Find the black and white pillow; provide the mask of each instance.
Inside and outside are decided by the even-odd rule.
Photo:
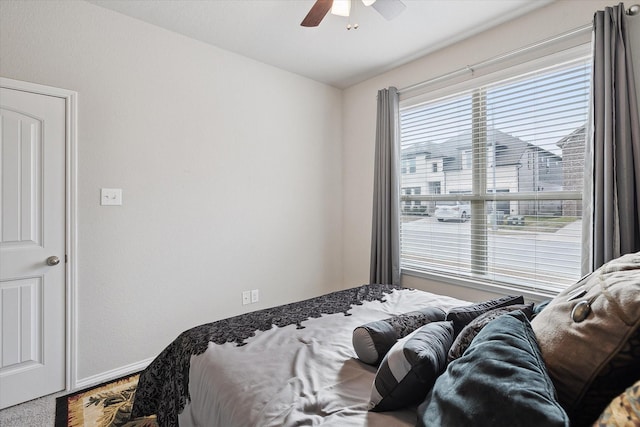
[[[371,322],[354,329],[352,339],[354,349],[359,359],[365,363],[377,366],[385,355],[398,339],[406,336],[420,327],[428,323],[444,320],[445,314],[443,310],[435,307],[427,307],[423,309],[391,317],[383,320]]]
[[[451,322],[442,321],[427,324],[398,341],[385,356],[377,371],[372,390],[370,401],[370,410],[377,412],[388,411],[398,409],[416,404],[422,401],[430,390],[437,378],[445,370],[447,353],[453,341],[453,326]]]

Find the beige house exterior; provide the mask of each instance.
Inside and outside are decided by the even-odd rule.
[[[564,165],[563,174],[563,190],[572,191],[582,191],[584,186],[585,147],[586,135],[586,126],[582,126],[558,142],[557,145],[562,151],[562,156]],[[582,201],[572,200],[563,201],[563,216],[582,216]]]
[[[487,132],[486,185],[487,192],[507,193],[557,191],[562,190],[566,177],[563,171],[563,157],[491,127]],[[467,132],[441,143],[419,142],[403,147],[401,154],[402,195],[472,194],[472,134]],[[539,214],[546,215],[563,215],[563,207],[560,201],[496,201],[495,210],[506,216]],[[408,213],[433,214],[436,202],[403,200],[402,211]]]

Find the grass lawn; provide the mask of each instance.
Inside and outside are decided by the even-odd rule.
[[[523,230],[532,231],[532,229],[543,232],[554,232],[563,227],[577,220],[577,217],[569,216],[524,216],[524,225],[507,225],[505,219],[505,224],[500,225],[498,229],[505,230]]]

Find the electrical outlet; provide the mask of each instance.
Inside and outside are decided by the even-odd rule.
[[[122,189],[116,188],[101,188],[101,205],[122,205]]]
[[[251,302],[251,291],[243,291],[242,294],[242,304],[245,305],[252,303]]]
[[[257,303],[259,300],[259,290],[257,289],[255,289],[251,291],[251,303]]]

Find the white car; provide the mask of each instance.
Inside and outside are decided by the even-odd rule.
[[[454,220],[464,222],[469,218],[471,213],[469,202],[453,201],[440,201],[436,203],[436,208],[434,214],[438,221],[442,222],[448,220]]]

